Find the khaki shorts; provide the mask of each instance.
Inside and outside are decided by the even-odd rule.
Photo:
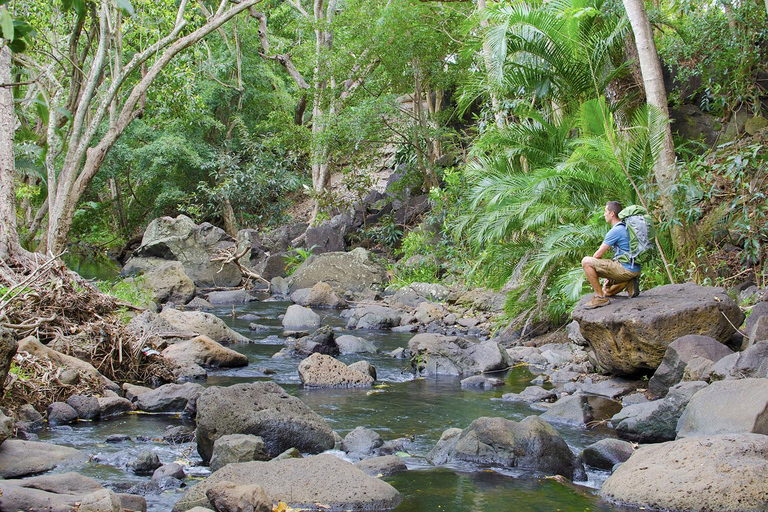
[[[639,272],[633,272],[625,268],[620,262],[609,259],[594,259],[593,267],[594,267],[598,277],[609,279],[612,283],[620,283],[629,281],[640,274]]]

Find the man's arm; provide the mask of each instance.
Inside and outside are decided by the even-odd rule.
[[[593,257],[599,260],[602,256],[611,247],[607,244],[603,243],[594,254]]]

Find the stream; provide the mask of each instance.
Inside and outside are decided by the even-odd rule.
[[[500,401],[502,394],[522,391],[535,376],[527,368],[517,368],[495,376],[503,379],[506,385],[491,389],[461,389],[459,377],[417,378],[409,371],[407,360],[390,358],[388,352],[406,345],[413,334],[384,331],[355,331],[351,334],[368,339],[378,347],[378,354],[357,354],[339,357],[346,365],[364,358],[376,367],[379,377],[373,389],[303,389],[297,370],[299,358],[273,359],[273,355],[283,347],[283,331],[279,317],[291,303],[265,301],[210,310],[237,331],[252,339],[254,343],[229,346],[248,357],[249,365],[243,368],[211,370],[205,386],[222,386],[262,380],[273,380],[325,418],[342,437],[359,425],[377,431],[386,441],[406,437],[410,439],[405,460],[410,471],[384,478],[401,493],[403,500],[395,512],[460,511],[622,512],[628,509],[611,506],[599,500],[593,493],[608,476],[607,472],[588,471],[588,481],[579,485],[564,484],[523,471],[499,468],[482,470],[466,465],[433,467],[423,457],[435,444],[444,430],[453,427],[464,428],[480,416],[498,416],[518,421],[537,412],[526,405]],[[139,493],[149,485],[150,477],[134,475],[127,467],[143,450],[155,450],[163,463],[178,461],[186,464],[187,486],[209,474],[208,468],[201,466],[195,443],[173,445],[162,441],[166,427],[183,425],[194,429],[194,423],[177,415],[133,413],[105,420],[44,428],[39,434],[40,440],[77,448],[91,455],[90,461],[79,468],[63,467],[57,471],[76,471],[99,480],[118,491]],[[602,427],[588,430],[555,426],[575,453],[597,440],[614,436],[612,429]],[[148,511],[168,512],[185,489],[147,493]],[[336,311],[317,310],[325,323],[341,331],[346,323]],[[113,434],[129,435],[131,440],[108,444],[105,439]],[[251,322],[269,327],[266,331],[255,333],[248,328]]]

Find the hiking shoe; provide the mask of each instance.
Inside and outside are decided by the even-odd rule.
[[[634,298],[638,296],[640,292],[639,283],[639,276],[637,276],[628,282],[627,289],[628,294],[630,298]]]
[[[610,301],[607,297],[603,297],[595,296],[586,306],[590,309],[592,309],[604,306],[610,303]]]

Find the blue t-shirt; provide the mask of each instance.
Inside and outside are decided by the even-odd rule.
[[[629,255],[630,249],[630,243],[629,234],[626,227],[623,223],[616,223],[609,231],[602,242],[609,246],[613,249],[614,255],[614,259],[623,254]],[[641,270],[641,266],[637,263],[633,264],[620,262],[625,268],[633,272],[638,272]]]

